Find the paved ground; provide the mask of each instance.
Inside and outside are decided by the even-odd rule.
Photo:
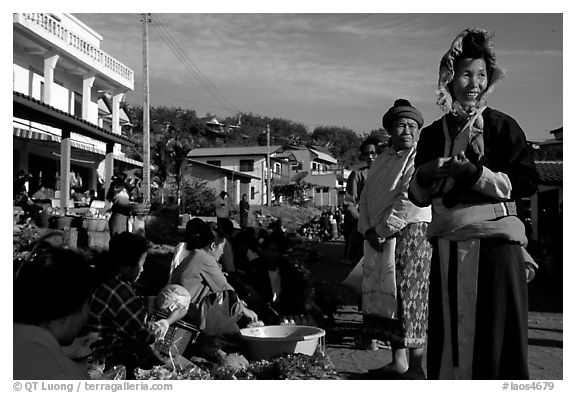
[[[529,316],[529,364],[531,378],[537,380],[556,380],[563,379],[563,325],[562,302],[562,280],[539,273],[534,281],[529,284],[530,311]],[[327,335],[327,351],[338,372],[348,379],[368,379],[368,371],[381,367],[391,361],[391,354],[389,350],[381,349],[377,351],[361,350],[357,348],[354,342],[354,338],[360,331],[362,317],[356,306],[356,299],[351,299],[340,306],[336,315],[336,328]],[[339,242],[309,244],[320,253],[320,260],[309,266],[315,277],[322,277],[325,281],[340,282],[354,266],[338,263],[339,258],[342,254],[343,243]]]

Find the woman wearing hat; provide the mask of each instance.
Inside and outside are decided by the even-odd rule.
[[[362,287],[363,323],[363,333],[366,338],[391,341],[393,356],[392,363],[379,371],[411,379],[426,379],[422,364],[422,355],[426,337],[428,281],[432,248],[426,237],[427,226],[431,219],[430,207],[416,207],[408,198],[408,186],[414,170],[414,159],[416,155],[416,145],[423,122],[422,114],[406,100],[399,98],[383,117],[383,126],[390,136],[390,144],[378,157],[369,169],[365,186],[360,198],[358,230],[365,236],[364,249],[364,271]],[[406,348],[410,355],[407,360]]]
[[[521,246],[527,242],[522,222],[516,217],[514,200],[532,195],[536,189],[538,176],[523,132],[515,120],[500,111],[487,107],[486,98],[503,76],[503,71],[497,64],[488,32],[480,29],[465,29],[455,40],[450,49],[441,60],[438,103],[445,113],[443,117],[422,130],[415,162],[417,168],[410,185],[410,199],[418,206],[432,206],[433,217],[427,233],[435,245],[430,276],[429,325],[427,371],[431,379],[528,379],[527,348],[527,291],[525,271],[526,255]]]

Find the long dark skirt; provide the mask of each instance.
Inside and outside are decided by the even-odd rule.
[[[520,245],[499,239],[477,240],[476,257],[467,259],[458,263],[459,243],[449,242],[448,258],[443,258],[435,241],[430,278],[429,332],[428,337],[427,370],[429,379],[528,379],[527,347],[528,341],[528,298],[524,263],[521,253]]]
[[[396,287],[398,306],[398,311],[395,318],[386,318],[364,314],[364,332],[367,337],[390,341],[397,348],[418,348],[423,347],[426,341],[426,336],[428,312],[428,297],[430,264],[432,253],[432,246],[426,237],[427,223],[421,222],[408,225],[398,234],[395,253]]]
[[[110,236],[114,235],[114,234],[126,232],[128,229],[128,224],[129,216],[118,213],[112,213],[109,220]]]

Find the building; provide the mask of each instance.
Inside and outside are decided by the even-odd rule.
[[[554,138],[538,142],[531,142],[535,163],[539,175],[538,190],[530,199],[529,204],[530,215],[529,238],[539,246],[541,269],[548,273],[562,274],[562,265],[563,257],[562,253],[563,207],[563,127],[550,131]]]
[[[343,179],[343,170],[337,167],[337,160],[328,154],[315,149],[275,145],[270,147],[270,153],[271,183],[276,184],[284,184],[297,179],[310,183],[312,187],[308,192],[308,197],[316,206],[335,206],[339,204],[339,193],[343,193],[345,186],[345,179]],[[265,146],[250,146],[245,147],[200,148],[191,150],[188,155],[188,159],[233,171],[252,176],[249,185],[238,185],[242,189],[248,188],[248,192],[240,191],[236,188],[232,189],[231,172],[225,183],[222,183],[218,189],[227,191],[236,204],[243,193],[247,193],[249,204],[267,204],[266,173],[266,159],[269,149]]]
[[[202,148],[192,149],[188,154],[189,161],[208,164],[214,167],[220,167],[230,171],[226,181],[221,184],[218,190],[228,192],[234,203],[238,203],[242,194],[246,194],[250,204],[259,205],[263,205],[267,203],[266,175],[266,160],[269,149],[265,146],[252,146],[248,147],[232,147]],[[282,176],[282,167],[288,165],[288,161],[283,157],[273,157],[276,153],[281,151],[282,146],[270,146],[271,172],[271,176]],[[234,173],[249,175],[251,180],[247,186],[232,189],[235,183],[232,177]],[[236,181],[241,178],[237,176]]]
[[[103,37],[72,15],[61,13],[14,13],[13,18],[13,167],[14,176],[21,169],[33,175],[29,190],[31,194],[42,186],[61,191],[62,201],[68,206],[70,186],[69,177],[59,175],[73,172],[82,179],[83,188],[97,191],[100,180],[107,187],[113,172],[120,165],[128,169],[143,165],[130,159],[122,151],[121,146],[133,143],[121,134],[122,126],[130,126],[130,121],[123,108],[125,93],[134,89],[134,71],[100,49]]]
[[[261,178],[252,175],[223,167],[192,159],[188,159],[188,164],[185,169],[184,173],[203,180],[207,182],[207,187],[214,189],[218,195],[221,191],[226,191],[235,205],[238,205],[243,194],[249,195],[251,186],[251,181],[257,181]]]
[[[311,148],[286,146],[283,150],[292,154],[299,164],[291,166],[293,176],[294,174],[306,172],[306,175],[301,179],[313,186],[308,192],[308,196],[315,206],[337,206],[341,205],[345,191],[347,174],[344,169],[339,166],[337,160],[328,153],[321,150],[321,148]]]

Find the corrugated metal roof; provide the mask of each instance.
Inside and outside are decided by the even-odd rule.
[[[189,158],[187,161],[193,165],[203,166],[206,167],[222,172],[229,173],[239,178],[244,178],[249,180],[252,179],[260,179],[260,177],[255,176],[245,173],[236,171],[218,166],[194,160]]]
[[[563,161],[536,161],[535,163],[540,179],[540,184],[559,184],[563,183]]]
[[[317,158],[331,163],[337,163],[337,161],[335,158],[328,154],[317,150],[315,149],[308,149],[317,155]]]
[[[207,157],[226,156],[249,155],[261,155],[266,156],[268,151],[267,146],[248,146],[244,147],[225,147],[205,148],[201,148],[193,149],[186,155],[190,158],[197,157]],[[270,152],[273,153],[278,150],[283,146],[275,145],[270,147]]]

